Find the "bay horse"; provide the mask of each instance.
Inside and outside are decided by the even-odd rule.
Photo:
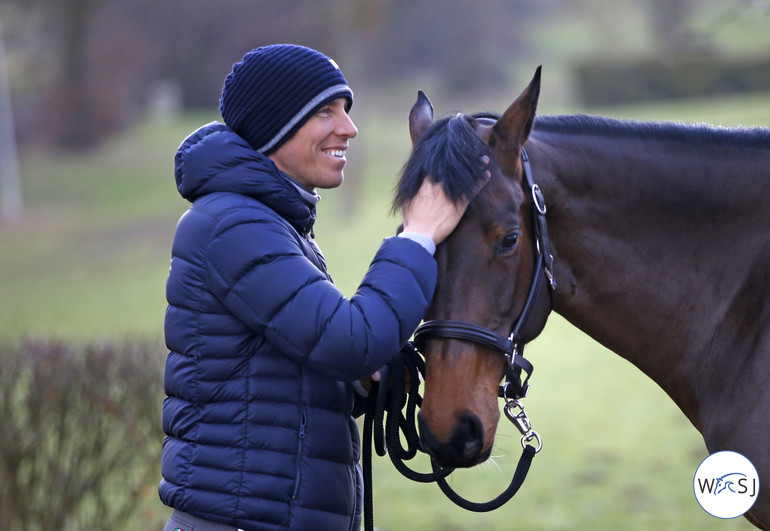
[[[541,77],[539,67],[531,83],[501,116],[459,114],[434,122],[431,102],[420,92],[409,119],[413,148],[396,189],[394,208],[409,200],[426,176],[442,183],[450,198],[471,194],[482,157],[487,156],[492,177],[473,200],[457,228],[437,249],[438,285],[425,321],[470,323],[505,338],[520,314],[532,280],[536,245],[531,237],[533,200],[523,189],[522,149],[527,153],[535,180],[547,202],[548,231],[557,295],[554,310],[583,332],[639,368],[668,394],[703,437],[709,453],[730,449],[747,457],[759,472],[761,492],[746,518],[757,527],[770,530],[770,130],[762,128],[730,128],[616,120],[582,115],[535,117]],[[498,388],[507,363],[497,348],[457,338],[431,337],[425,341],[425,392],[419,418],[422,447],[441,467],[471,467],[490,456],[499,417]],[[523,333],[525,342],[537,336],[545,325],[550,308],[547,290],[540,292]]]

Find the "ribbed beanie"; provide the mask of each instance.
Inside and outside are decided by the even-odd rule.
[[[225,79],[220,101],[220,111],[225,123],[236,133],[243,138],[257,151],[267,155],[276,150],[287,140],[321,107],[332,100],[342,97],[348,98],[348,109],[352,106],[353,94],[339,68],[335,62],[323,54],[307,47],[288,44],[278,44],[258,48],[247,53],[240,62],[233,65],[232,71]]]

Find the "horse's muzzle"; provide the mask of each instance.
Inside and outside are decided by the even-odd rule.
[[[460,417],[448,441],[442,442],[431,432],[422,414],[418,415],[420,434],[420,440],[423,450],[442,468],[466,468],[474,466],[486,460],[491,455],[491,447],[484,452],[484,430],[480,419],[475,414],[467,412]]]

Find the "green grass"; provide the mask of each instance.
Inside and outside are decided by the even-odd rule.
[[[545,445],[534,461],[527,482],[513,501],[494,513],[476,514],[454,507],[434,485],[419,485],[402,478],[387,459],[376,459],[374,495],[378,528],[391,530],[530,529],[750,529],[743,519],[724,521],[710,517],[695,503],[691,482],[696,468],[706,454],[701,438],[659,388],[628,363],[595,343],[556,315],[543,333],[528,349],[528,356],[538,367],[525,406]],[[29,335],[81,339],[130,335],[161,336],[165,305],[164,286],[174,225],[187,206],[175,190],[172,172],[174,150],[191,130],[214,117],[191,116],[173,123],[141,125],[92,154],[62,156],[24,155],[22,165],[26,213],[17,226],[0,226],[0,323],[0,339]],[[361,134],[353,141],[346,184],[339,190],[323,192],[316,231],[335,280],[345,294],[352,295],[381,239],[394,233],[398,220],[388,215],[392,186],[409,148],[405,117],[411,98],[400,115],[355,115]],[[722,124],[770,124],[770,94],[613,109],[588,109],[609,116]],[[506,487],[521,451],[517,435],[504,420],[491,463],[456,475],[451,482],[461,494],[480,502],[490,498]],[[158,515],[168,514],[158,501]],[[466,111],[490,108],[484,104]]]

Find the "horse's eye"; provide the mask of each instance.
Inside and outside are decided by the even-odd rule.
[[[512,250],[516,247],[518,240],[518,233],[516,232],[505,235],[500,242],[498,250],[499,253],[508,251]]]

